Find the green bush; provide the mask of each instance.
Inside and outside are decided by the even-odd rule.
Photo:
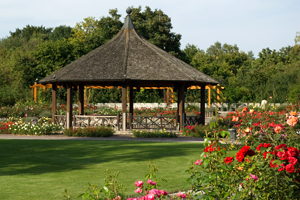
[[[63,133],[67,136],[84,137],[109,137],[113,135],[115,131],[110,127],[106,126],[102,126],[98,127],[92,127],[76,128],[64,129]]]
[[[163,130],[151,131],[143,131],[133,130],[133,133],[134,137],[139,138],[176,138],[178,137],[176,133],[171,132]]]

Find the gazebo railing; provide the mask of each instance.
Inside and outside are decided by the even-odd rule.
[[[133,115],[129,115],[129,130],[136,129],[147,129],[158,130],[156,129],[165,130],[178,130],[178,116],[151,116]]]
[[[91,115],[76,115],[74,116],[73,117],[73,127],[76,128],[83,127],[87,127],[106,126],[110,126],[116,130],[118,130],[119,115],[115,116],[109,115],[107,116],[103,115],[99,116]]]
[[[202,120],[202,117],[200,116],[186,116],[185,114],[184,121],[184,126],[189,126],[197,124],[201,124]]]
[[[82,115],[74,115],[73,118],[73,124],[72,122],[73,128],[86,127],[102,126],[102,125],[106,126],[110,126],[114,128],[115,130],[119,130],[119,124],[120,120],[119,115],[113,116],[106,116]],[[55,123],[64,126],[66,126],[66,115],[54,115],[55,119]]]
[[[153,116],[133,115],[129,114],[127,118],[127,122],[126,126],[127,130],[139,129],[142,130],[158,130],[156,129],[163,130],[170,130],[179,131],[179,115],[171,116]],[[73,118],[73,124],[72,122],[74,128],[83,127],[106,126],[110,126],[119,131],[123,129],[122,116],[118,114],[114,116],[112,115],[107,116],[101,115],[103,116],[89,115],[74,115]],[[184,125],[186,126],[198,124],[201,124],[201,116],[184,116]],[[55,120],[56,124],[60,124],[61,125],[66,126],[66,115],[55,115]]]
[[[66,115],[54,115],[55,120],[55,124],[62,125],[62,126],[66,126]]]

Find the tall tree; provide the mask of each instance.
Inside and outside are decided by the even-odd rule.
[[[150,7],[146,6],[146,9],[141,13],[141,5],[137,8],[132,8],[132,12],[131,17],[135,26],[141,35],[147,39],[150,42],[154,44],[164,50],[175,55],[180,55],[180,43],[181,35],[171,32],[172,26],[171,22],[171,18],[167,15],[161,10],[154,9],[156,10],[152,11]]]
[[[69,26],[62,25],[57,27],[56,27],[52,32],[50,35],[49,39],[54,42],[58,40],[61,40],[70,38],[72,33],[72,28]]]

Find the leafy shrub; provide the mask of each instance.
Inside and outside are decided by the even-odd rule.
[[[106,126],[101,126],[97,127],[92,127],[76,128],[64,129],[63,133],[67,136],[85,137],[109,137],[113,135],[115,131],[110,127]]]
[[[209,137],[209,138],[213,137],[220,132],[228,129],[228,126],[224,125],[220,125],[216,123],[211,123],[211,125],[197,125],[199,124],[187,126],[182,130],[181,131],[182,135],[187,136],[194,137],[198,137],[202,138]]]
[[[176,133],[171,132],[163,130],[149,131],[143,131],[133,130],[133,133],[134,137],[139,138],[176,138],[178,137]]]

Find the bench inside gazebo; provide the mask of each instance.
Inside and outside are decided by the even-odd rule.
[[[67,128],[82,126],[90,126],[107,125],[116,126],[117,129],[125,131],[129,129],[158,129],[175,130],[188,124],[193,124],[198,123],[205,124],[205,87],[208,85],[218,85],[217,81],[161,49],[149,42],[138,33],[130,17],[131,10],[129,7],[126,11],[128,15],[122,28],[116,36],[106,43],[43,79],[38,82],[42,84],[52,84],[52,118],[54,123],[63,123],[64,119]],[[178,93],[177,116],[133,116],[133,92],[134,86],[137,90],[141,87],[171,87]],[[88,116],[84,115],[84,86],[104,86],[122,87],[122,114],[115,116]],[[200,87],[201,97],[201,116],[185,116],[184,103],[186,89],[192,85]],[[56,115],[56,99],[57,87],[62,85],[67,88],[67,112],[66,116],[60,116]],[[72,88],[78,88],[79,98],[79,114],[73,117],[72,94]],[[129,87],[129,110],[127,115],[127,87]]]

